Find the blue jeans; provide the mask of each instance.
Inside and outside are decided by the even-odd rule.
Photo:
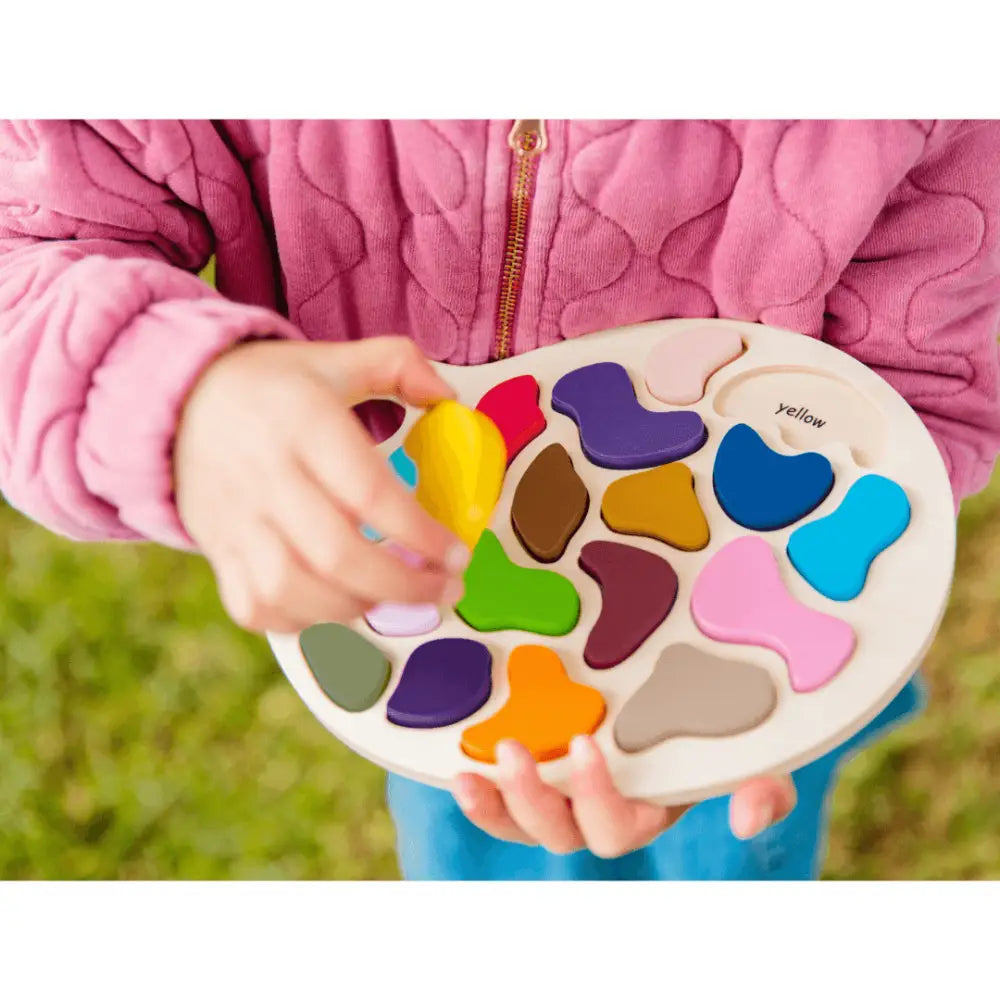
[[[917,714],[924,705],[924,688],[919,678],[912,681],[877,718],[851,740],[794,774],[799,803],[787,818],[748,842],[734,838],[728,827],[728,796],[705,801],[690,809],[679,822],[646,847],[618,859],[603,860],[584,850],[568,856],[556,856],[541,848],[505,843],[482,832],[465,818],[448,792],[390,775],[388,781],[388,804],[397,829],[397,848],[404,879],[419,880],[805,880],[818,878],[824,861],[829,801],[839,767],[863,746]]]

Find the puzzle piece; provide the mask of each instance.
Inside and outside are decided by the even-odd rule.
[[[406,408],[398,402],[387,399],[367,399],[353,406],[351,411],[361,423],[375,444],[381,444],[393,436],[405,420]]]
[[[730,328],[713,328],[670,334],[652,350],[645,364],[645,381],[650,394],[660,401],[674,405],[691,405],[702,399],[708,379],[717,371],[740,356],[743,350],[743,342],[739,333]]]
[[[614,362],[601,362],[576,369],[562,376],[552,390],[552,408],[572,418],[578,425],[582,449],[591,462],[606,468],[619,469],[644,468],[677,460],[696,451],[703,445],[707,435],[702,418],[694,411],[659,412],[647,410],[638,402],[632,382],[625,368]]]
[[[691,601],[691,612],[696,625],[706,636],[724,642],[759,645],[773,650],[785,659],[792,689],[801,693],[814,691],[832,680],[850,659],[856,644],[855,632],[847,622],[808,608],[793,598],[783,583],[777,561],[769,544],[760,536],[744,536],[726,545],[715,554],[701,571],[694,584]]]
[[[491,517],[499,498],[506,465],[507,453],[502,435],[491,419],[452,400],[447,400],[438,404],[420,418],[411,429],[403,446],[417,468],[416,497],[428,512],[457,535],[471,550]]]
[[[738,424],[729,430],[720,444],[715,459],[713,477],[715,492],[721,506],[731,519],[746,528],[760,531],[775,530],[788,526],[811,512],[825,499],[833,487],[834,475],[830,462],[818,453],[783,455],[769,448],[757,432],[745,424]]]
[[[483,643],[463,638],[444,638],[426,642],[413,651],[405,665],[399,682],[387,704],[387,719],[401,727],[424,729],[448,726],[469,717],[486,703],[492,691],[492,655]]]
[[[787,550],[790,561],[807,582],[823,595],[833,600],[846,601],[856,598],[863,590],[871,565],[877,557],[900,537],[910,523],[910,505],[904,490],[894,481],[878,475],[865,475],[853,484],[836,510],[831,514],[799,527],[790,537]]]
[[[657,539],[683,551],[695,551],[705,548],[709,541],[709,527],[695,492],[693,474],[688,466],[680,461],[626,476],[610,484],[605,491],[601,509],[602,518],[610,529],[619,533],[645,536]]]
[[[375,632],[388,637],[407,637],[423,635],[432,631],[441,624],[440,613],[436,606],[429,604],[420,604],[410,605],[392,602],[384,602],[374,608],[365,615],[366,621]]]
[[[406,487],[412,491],[416,487],[417,473],[416,467],[410,458],[406,454],[402,447],[398,447],[388,457],[389,464],[393,471]],[[363,525],[361,530],[364,536],[371,541],[379,542],[383,537],[374,529],[367,525]]]
[[[752,664],[721,658],[687,644],[675,644],[665,649],[660,655],[649,678],[624,705],[615,722],[614,736],[617,746],[626,753],[636,753],[676,736],[724,737],[738,734],[757,727],[771,715],[777,703],[777,694],[774,683],[767,671]]]
[[[514,530],[527,552],[540,562],[554,562],[562,556],[568,543],[586,516],[589,505],[589,495],[585,485],[575,470],[570,456],[562,445],[554,442],[537,455],[523,475],[515,491],[511,507],[511,519]]]
[[[405,604],[393,602],[384,602],[371,609],[364,617],[373,630],[385,636],[394,637],[418,636],[429,633],[440,625],[441,617],[438,608],[432,604]],[[393,554],[412,567],[419,567],[423,561],[419,556],[392,542],[385,542],[386,546]]]
[[[665,559],[644,549],[616,542],[600,540],[587,543],[580,552],[579,563],[581,568],[597,581],[602,593],[602,606],[600,614],[587,640],[584,652],[585,662],[594,669],[607,669],[620,663],[637,650],[642,643],[666,618],[676,599],[678,584],[677,574]]]
[[[511,378],[491,388],[478,403],[476,409],[488,416],[496,425],[504,438],[507,454],[507,465],[511,463],[520,451],[546,428],[546,419],[538,405],[539,387],[534,377],[528,374]]]
[[[321,689],[333,702],[346,711],[359,712],[368,709],[378,701],[387,686],[391,671],[389,661],[380,650],[348,627],[337,623],[320,623],[302,630],[299,639],[300,648],[309,668]]]
[[[574,628],[579,618],[580,605],[578,592],[568,579],[552,571],[518,566],[509,560],[497,536],[489,529],[483,532],[464,577],[465,593],[455,610],[468,625],[480,632],[514,629],[546,635],[565,635]]]
[[[514,740],[524,746],[539,763],[566,755],[573,736],[592,734],[605,718],[606,708],[603,696],[593,688],[570,680],[557,654],[548,648],[535,645],[522,645],[512,650],[508,664],[510,693],[507,701],[495,715],[467,729],[462,735],[461,748],[470,758],[487,763],[496,763],[496,746],[502,739]]]
[[[390,466],[401,481],[410,489],[415,489],[417,482],[417,467],[406,453],[403,447],[398,447],[390,454],[388,459]]]

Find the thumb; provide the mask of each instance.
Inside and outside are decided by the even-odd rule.
[[[351,406],[376,396],[391,397],[417,407],[427,407],[442,400],[454,398],[455,394],[413,341],[404,337],[369,337],[349,344],[316,344],[318,350],[310,354],[317,372],[332,384],[346,404]]]
[[[794,781],[789,775],[778,777],[759,777],[746,782],[733,793],[730,802],[730,825],[733,833],[740,839],[750,839],[786,817],[795,806],[797,797]]]

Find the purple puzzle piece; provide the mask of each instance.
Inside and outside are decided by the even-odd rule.
[[[616,469],[640,469],[676,461],[698,450],[705,442],[707,434],[703,419],[694,411],[649,411],[638,402],[632,381],[625,368],[614,362],[601,362],[579,368],[562,375],[552,390],[553,409],[572,418],[578,425],[582,449],[591,462],[602,467]]]
[[[387,717],[391,723],[404,727],[422,729],[444,727],[463,720],[479,709],[489,699],[492,688],[492,657],[487,647],[477,641],[461,638],[443,638],[424,643],[411,654],[403,670],[400,680],[387,705]]]

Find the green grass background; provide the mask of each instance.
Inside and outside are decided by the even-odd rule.
[[[8,879],[248,879],[271,878],[389,879],[398,877],[380,771],[343,748],[312,718],[281,674],[262,640],[240,632],[225,619],[208,567],[195,557],[148,546],[77,545],[55,537],[0,505],[0,754],[0,877]],[[827,878],[1000,878],[1000,787],[993,762],[1000,761],[1000,474],[990,489],[967,503],[961,518],[957,580],[948,613],[926,667],[933,698],[926,716],[867,751],[849,765],[836,792]]]

